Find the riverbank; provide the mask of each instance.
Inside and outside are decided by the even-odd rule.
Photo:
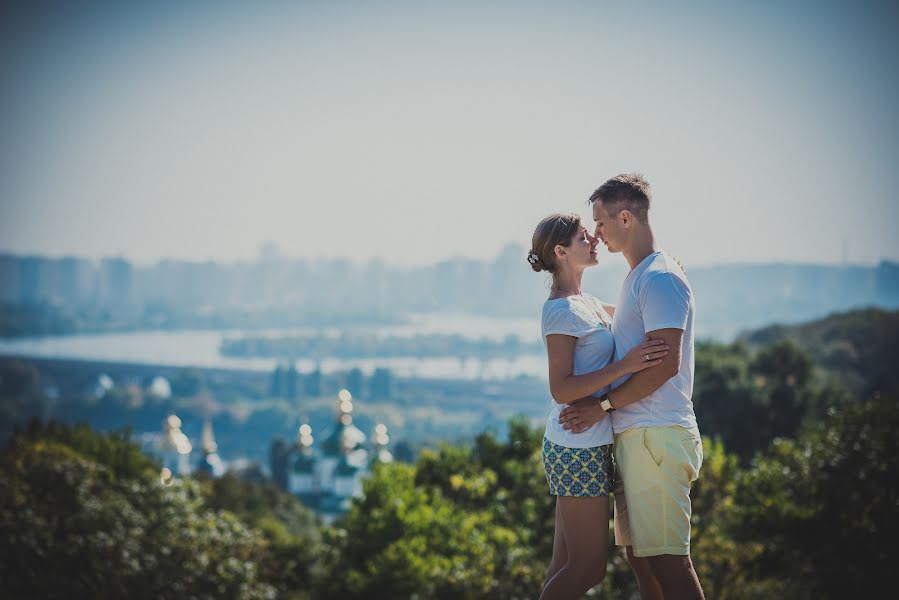
[[[404,356],[386,356],[378,354],[348,357],[325,351],[302,355],[288,352],[259,356],[224,356],[221,349],[226,340],[243,338],[248,332],[238,330],[136,331],[125,333],[24,338],[13,340],[0,340],[0,356],[27,356],[48,359],[88,360],[99,362],[119,362],[176,367],[213,368],[270,372],[289,359],[300,372],[338,373],[357,368],[368,374],[379,368],[389,368],[395,375],[409,378],[444,379],[483,379],[504,380],[521,376],[539,376],[545,373],[545,359],[540,345],[534,346],[533,333],[518,320],[492,322],[492,328],[469,322],[467,329],[449,319],[427,319],[416,323],[414,328],[408,327],[373,328],[364,333],[378,339],[412,339],[417,335],[442,336],[457,327],[461,339],[478,341],[483,335],[494,344],[513,336],[531,351],[488,357],[470,356],[465,351],[455,352],[447,350],[442,356],[424,356],[418,353]],[[283,329],[256,333],[263,337],[324,335],[304,330]]]
[[[348,386],[354,391],[354,424],[368,435],[378,422],[387,425],[392,445],[401,445],[412,456],[423,446],[433,446],[442,441],[462,442],[487,428],[503,434],[511,416],[522,415],[539,424],[544,417],[549,397],[545,382],[533,377],[519,377],[502,381],[403,377],[388,372],[376,392],[372,386],[372,376],[356,374],[354,380],[347,371],[324,373],[299,373],[293,390],[277,386],[274,373],[250,369],[183,367],[160,364],[19,356],[0,358],[0,365],[9,370],[16,363],[33,373],[38,382],[33,408],[41,407],[39,416],[71,423],[84,422],[105,431],[129,427],[138,435],[159,433],[166,414],[175,413],[182,419],[184,433],[199,445],[203,421],[208,418],[212,423],[222,457],[227,460],[241,459],[267,465],[270,442],[277,437],[293,441],[300,423],[309,423],[317,440],[322,440],[335,425],[337,391]],[[150,391],[154,378],[163,377],[171,388],[171,396],[161,397]],[[113,386],[101,395],[96,392],[101,376],[108,377]],[[27,416],[21,411],[8,414]]]

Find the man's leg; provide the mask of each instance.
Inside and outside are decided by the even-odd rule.
[[[655,577],[647,558],[634,556],[629,523],[626,497],[619,470],[616,477],[614,489],[614,529],[616,546],[624,547],[627,560],[637,580],[641,600],[663,600],[662,590],[658,581]]]
[[[662,588],[654,573],[648,557],[637,557],[633,555],[633,551],[631,546],[626,546],[626,552],[627,560],[635,575],[638,582],[641,600],[664,600]]]
[[[660,555],[647,557],[653,573],[664,591],[664,600],[701,600],[705,598],[698,578],[689,555],[684,556],[678,555]]]
[[[634,556],[646,558],[653,575],[661,587],[665,600],[693,599],[700,600],[704,598],[699,581],[689,556],[691,509],[689,495],[691,482],[697,478],[702,461],[701,441],[697,432],[678,427],[652,427],[626,431],[616,436],[615,454],[623,477],[629,523]]]

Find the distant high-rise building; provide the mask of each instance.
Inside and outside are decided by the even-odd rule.
[[[110,309],[122,310],[132,306],[132,265],[123,258],[104,258],[101,264],[101,285],[102,291],[101,296],[103,304]]]
[[[58,286],[57,293],[66,303],[80,307],[90,301],[93,281],[93,266],[88,260],[72,257],[65,257],[57,262],[57,270],[58,274],[57,281]]]
[[[306,395],[313,397],[319,397],[322,393],[322,373],[320,368],[318,365],[315,370],[309,373],[304,376],[304,391]]]
[[[11,255],[0,255],[0,303],[14,304],[19,302],[20,297],[19,288],[19,259]]]
[[[899,301],[899,262],[882,261],[877,267],[875,275],[875,281],[877,297],[878,301],[888,305],[896,306]]]
[[[354,397],[361,397],[363,392],[364,378],[362,370],[357,367],[353,367],[346,375],[346,388]]]
[[[295,361],[289,358],[284,375],[285,386],[285,397],[289,402],[297,399],[299,395],[300,379],[300,375],[295,365]]]
[[[18,278],[19,303],[26,305],[32,305],[40,303],[43,299],[41,285],[41,278],[44,259],[30,256],[19,259]]]
[[[372,399],[377,400],[389,399],[393,394],[393,376],[389,368],[383,367],[379,367],[374,370],[370,383]]]

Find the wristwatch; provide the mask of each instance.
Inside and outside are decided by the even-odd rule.
[[[614,406],[612,406],[611,402],[607,394],[603,394],[600,398],[599,403],[600,408],[605,412],[608,413],[614,412],[616,410]]]

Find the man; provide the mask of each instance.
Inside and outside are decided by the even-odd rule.
[[[690,485],[697,477],[702,463],[702,445],[691,400],[694,374],[693,325],[695,308],[691,289],[681,266],[657,246],[649,220],[651,193],[649,184],[638,174],[621,174],[607,181],[590,196],[597,236],[611,253],[622,252],[630,267],[613,314],[612,329],[616,345],[616,361],[646,338],[664,340],[671,350],[661,364],[614,383],[610,392],[598,401],[586,399],[564,410],[559,420],[574,432],[582,431],[603,417],[611,417],[615,442],[614,456],[623,484],[624,494],[615,494],[615,524],[616,544],[626,546],[628,559],[638,577],[642,597],[670,600],[705,598],[690,557]]]

